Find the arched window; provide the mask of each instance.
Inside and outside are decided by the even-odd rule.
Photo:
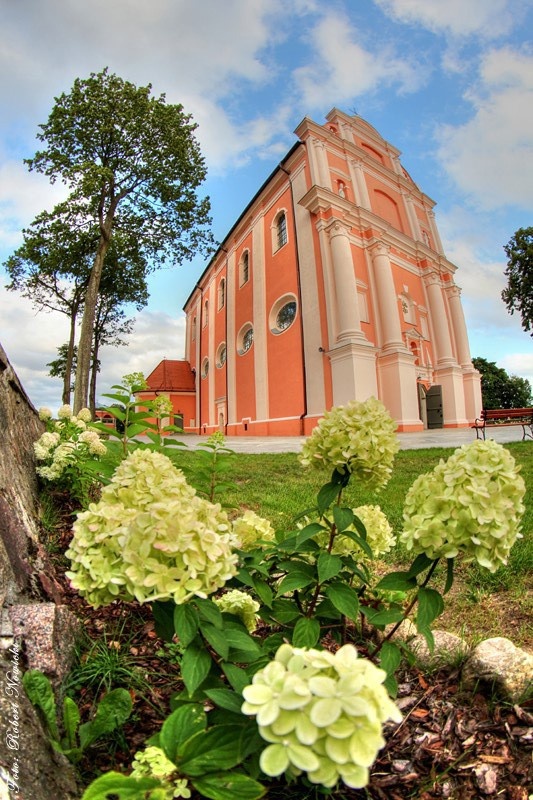
[[[226,299],[226,282],[224,277],[220,281],[218,289],[218,311],[224,307]]]
[[[208,358],[204,358],[202,362],[201,369],[201,376],[204,380],[207,376],[209,371],[209,360]]]
[[[287,221],[285,213],[281,212],[278,217],[276,225],[277,233],[277,245],[278,249],[282,247],[286,244],[288,240],[287,233]]]
[[[216,359],[216,368],[222,368],[226,362],[227,354],[227,350],[225,341],[219,345],[217,350]]]
[[[205,300],[204,305],[204,309],[203,324],[204,328],[208,323],[209,315],[209,304],[208,300]]]
[[[191,335],[193,341],[196,340],[196,336],[197,330],[196,332],[197,324],[197,319],[195,315],[192,320]]]
[[[239,286],[242,286],[248,282],[249,278],[250,266],[249,251],[245,250],[241,257],[239,269]]]

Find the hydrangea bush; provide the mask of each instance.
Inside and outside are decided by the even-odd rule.
[[[432,647],[431,624],[444,608],[440,591],[429,586],[441,558],[448,564],[444,594],[452,585],[454,559],[461,553],[491,568],[505,559],[517,534],[525,489],[511,456],[498,444],[480,441],[458,450],[431,473],[416,480],[406,499],[402,540],[416,557],[408,570],[391,573],[374,584],[370,568],[372,557],[389,551],[395,540],[381,508],[371,504],[352,509],[341,504],[344,488],[352,478],[377,492],[388,482],[397,445],[393,423],[381,403],[373,399],[329,411],[304,446],[301,463],[331,471],[331,477],[317,493],[316,506],[294,530],[274,532],[268,522],[249,510],[232,522],[213,500],[225,448],[222,441],[208,443],[201,474],[204,497],[200,497],[163,454],[139,449],[123,461],[101,499],[78,517],[70,550],[72,583],[95,606],[118,598],[151,603],[159,635],[178,642],[183,691],[173,698],[173,711],[149,746],[136,756],[131,775],[110,774],[94,781],[85,800],[102,800],[121,791],[150,800],[186,796],[189,791],[214,800],[257,800],[267,792],[270,779],[308,782],[333,790],[339,783],[358,789],[368,784],[372,765],[385,743],[386,726],[401,722],[401,715],[393,700],[402,652],[391,639],[395,629],[409,614]],[[370,632],[392,625],[377,645]],[[356,644],[364,647],[366,658],[359,655]]]
[[[69,405],[64,405],[59,408],[56,421],[48,408],[42,407],[39,411],[39,418],[46,423],[46,430],[34,444],[35,457],[38,463],[36,470],[38,475],[44,480],[68,491],[82,506],[87,504],[91,490],[97,483],[93,466],[107,452],[105,444],[101,440],[98,432],[91,425],[92,414],[88,408],[82,408],[76,416]]]

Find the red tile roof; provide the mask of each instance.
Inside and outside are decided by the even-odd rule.
[[[195,392],[195,377],[188,361],[163,359],[146,379],[149,389],[156,391],[170,391]]]

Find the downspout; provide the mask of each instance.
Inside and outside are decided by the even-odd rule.
[[[201,371],[202,357],[202,350],[203,310],[203,291],[201,286],[197,283],[195,287],[200,290],[200,307],[199,322],[197,332],[199,347],[199,362],[196,366],[197,372],[196,376],[197,380],[198,394],[198,409],[199,415],[197,424],[198,430],[198,435],[201,435],[202,397],[201,383],[202,379]]]
[[[225,250],[226,254],[226,263],[225,284],[226,288],[225,307],[224,309],[225,313],[225,340],[226,346],[225,373],[226,401],[226,415],[224,427],[224,435],[227,436],[229,415],[229,402],[228,379],[228,359],[229,355],[228,338],[228,330],[227,326],[228,318],[228,287],[229,283],[228,278],[228,263],[227,250]]]
[[[307,375],[305,353],[305,338],[303,322],[303,314],[301,288],[301,269],[299,255],[297,222],[295,212],[295,204],[293,184],[291,178],[291,173],[280,163],[279,167],[288,177],[291,192],[292,206],[292,213],[296,251],[296,261],[297,283],[298,301],[300,313],[301,343],[301,357],[303,378],[304,406],[304,410],[300,417],[300,435],[304,436],[304,420],[307,416],[308,409],[307,402]]]

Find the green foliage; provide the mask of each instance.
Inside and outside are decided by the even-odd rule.
[[[533,331],[533,227],[518,229],[504,248],[508,260],[507,267],[504,274],[507,278],[507,285],[501,295],[508,311],[512,315],[516,310],[521,316],[522,326],[525,331]]]
[[[93,719],[81,725],[81,715],[74,701],[68,696],[63,701],[61,722],[63,735],[60,733],[56,703],[50,679],[38,670],[28,670],[23,676],[23,685],[30,701],[41,711],[49,737],[54,748],[65,755],[73,763],[79,762],[85,750],[97,740],[111,733],[122,726],[130,716],[132,708],[132,701],[129,693],[126,689],[118,688],[104,695],[97,705]]]
[[[475,367],[481,374],[481,384],[483,409],[510,408],[524,408],[533,406],[533,396],[530,382],[526,379],[516,376],[509,376],[505,369],[498,367],[495,362],[490,362],[483,358],[473,358],[472,361]]]

